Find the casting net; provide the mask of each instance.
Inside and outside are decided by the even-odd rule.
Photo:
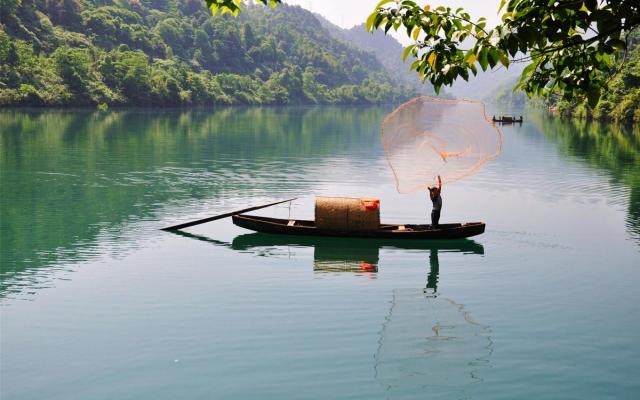
[[[397,190],[401,193],[408,193],[436,185],[438,175],[447,183],[459,180],[476,172],[488,161],[496,157],[500,152],[502,144],[502,135],[493,122],[486,117],[483,103],[466,100],[439,99],[428,97],[418,97],[402,105],[386,117],[382,124],[382,142],[387,159],[395,176]]]

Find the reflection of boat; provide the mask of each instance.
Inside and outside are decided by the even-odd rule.
[[[277,235],[258,233],[245,234],[237,236],[229,243],[182,231],[173,231],[178,235],[204,241],[218,246],[227,247],[237,251],[254,253],[258,255],[276,257],[288,253],[282,249],[299,248],[312,248],[314,253],[314,271],[337,272],[378,272],[379,253],[380,249],[401,249],[409,251],[420,251],[429,250],[431,270],[428,280],[427,288],[435,290],[438,278],[438,252],[459,252],[467,254],[484,254],[484,248],[482,244],[469,239],[451,240],[392,240],[303,236]]]
[[[484,369],[489,366],[493,345],[490,328],[475,321],[464,306],[440,294],[438,290],[440,265],[439,255],[449,253],[484,254],[483,244],[468,239],[454,240],[393,240],[280,235],[253,233],[236,236],[230,244],[187,232],[175,231],[178,235],[193,238],[242,252],[247,252],[262,256],[279,256],[291,249],[313,250],[313,269],[317,273],[354,272],[367,276],[376,271],[381,248],[390,253],[404,254],[413,252],[428,256],[429,272],[427,278],[426,287],[414,289],[397,289],[393,291],[390,310],[383,323],[374,360],[375,377],[384,387],[388,398],[403,397],[407,394],[427,393],[436,398],[461,398],[455,394],[464,395],[469,385],[481,381]]]
[[[430,250],[432,255],[436,253],[436,260],[438,250],[479,254],[484,254],[484,248],[481,244],[474,241],[465,239],[457,240],[430,241],[418,240],[391,240],[325,237],[278,235],[271,235],[260,233],[238,235],[233,241],[231,247],[236,250],[245,251],[251,250],[263,254],[269,254],[274,253],[270,249],[281,247],[314,247],[314,270],[329,272],[347,271],[356,272],[378,272],[379,249]]]
[[[365,240],[357,238],[347,238],[275,235],[269,235],[261,233],[253,233],[236,236],[231,243],[231,248],[238,250],[249,250],[257,248],[284,246],[323,248],[342,254],[358,254],[362,252],[367,252],[372,249],[387,248],[393,249],[436,250],[480,254],[484,254],[484,248],[482,244],[474,241],[465,239],[455,240],[433,240],[429,241],[419,240],[381,240],[373,239]],[[185,236],[194,236],[181,232]]]
[[[233,215],[233,223],[238,226],[258,232],[292,235],[353,237],[385,239],[424,239],[459,239],[482,234],[485,229],[485,224],[481,222],[442,224],[432,230],[431,225],[418,225],[380,224],[379,229],[360,231],[346,231],[316,227],[314,221],[304,220],[292,220],[246,215]]]
[[[492,121],[495,123],[509,124],[514,123],[520,123],[520,125],[523,121],[523,117],[521,115],[519,119],[514,116],[501,116],[497,118],[494,114]]]

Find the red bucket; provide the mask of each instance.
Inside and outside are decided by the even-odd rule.
[[[366,211],[373,211],[378,210],[380,202],[379,199],[369,198],[371,199],[361,199],[361,201]]]

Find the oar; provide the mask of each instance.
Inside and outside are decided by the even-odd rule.
[[[184,223],[160,229],[166,231],[172,231],[181,229],[193,226],[204,223],[226,218],[231,216],[264,208],[291,201],[298,199],[296,198],[285,200],[264,205],[252,207],[223,214],[202,219]]]

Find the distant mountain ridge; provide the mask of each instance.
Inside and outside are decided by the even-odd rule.
[[[0,105],[23,105],[56,106],[105,104],[109,105],[164,106],[229,104],[310,104],[399,102],[416,94],[415,88],[403,86],[375,55],[337,39],[312,13],[297,6],[283,5],[274,9],[262,6],[249,6],[236,18],[229,16],[212,16],[200,0],[58,0],[54,1],[14,0],[0,3]]]
[[[422,94],[428,94],[432,95],[435,93],[432,86],[427,82],[422,82],[414,71],[410,71],[409,67],[413,61],[409,58],[403,63],[402,56],[404,48],[397,40],[381,31],[367,32],[364,23],[353,27],[349,29],[344,29],[332,23],[319,14],[314,14],[331,35],[352,45],[363,50],[373,52],[378,60],[382,63],[387,70],[396,81],[401,84],[410,86],[414,88]]]

